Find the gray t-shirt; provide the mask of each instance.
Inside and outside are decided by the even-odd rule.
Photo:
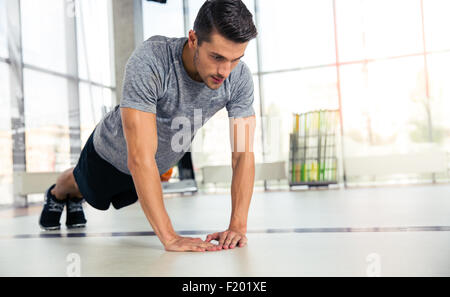
[[[156,114],[157,120],[158,147],[155,157],[160,174],[164,173],[176,164],[189,149],[196,132],[202,126],[216,113],[226,106],[229,117],[238,118],[254,115],[254,110],[252,104],[254,99],[252,75],[248,67],[241,60],[218,90],[211,90],[204,84],[191,79],[184,68],[182,61],[182,49],[188,38],[169,38],[161,36],[153,36],[145,41],[133,52],[126,65],[121,102],[100,121],[96,127],[94,134],[94,146],[97,153],[105,160],[124,173],[131,174],[127,166],[127,150],[126,141],[124,137],[120,111],[120,107],[125,107]],[[229,131],[217,131],[217,133],[224,133]]]

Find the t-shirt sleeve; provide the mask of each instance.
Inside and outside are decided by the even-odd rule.
[[[145,60],[139,56],[139,51],[136,51],[129,59],[126,65],[123,84],[122,99],[120,103],[120,107],[133,108],[145,112],[156,113],[157,101],[162,90],[161,75],[155,62],[151,60]]]
[[[252,75],[250,69],[243,63],[238,77],[233,78],[237,80],[232,84],[231,89],[231,96],[230,101],[226,104],[226,108],[228,112],[228,118],[242,118],[251,116],[256,114],[253,107],[254,95],[254,88]]]

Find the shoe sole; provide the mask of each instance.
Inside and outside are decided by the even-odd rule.
[[[60,230],[60,226],[49,227],[45,227],[41,225],[39,225],[42,230],[45,231],[53,231]]]
[[[84,228],[86,225],[87,224],[75,224],[73,225],[66,225],[67,228],[70,229]]]

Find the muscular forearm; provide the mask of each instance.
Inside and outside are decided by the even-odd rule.
[[[165,244],[177,236],[164,205],[159,172],[155,160],[153,159],[149,161],[140,163],[136,162],[129,166],[139,199],[140,203],[145,214],[154,231],[164,246]]]
[[[240,153],[233,156],[233,173],[231,189],[232,203],[232,210],[229,229],[233,229],[238,230],[245,233],[247,230],[247,219],[251,200],[253,192],[255,172],[254,152]]]

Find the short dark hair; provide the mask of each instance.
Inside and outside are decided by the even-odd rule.
[[[200,9],[194,23],[194,31],[196,32],[198,39],[198,46],[204,41],[209,42],[211,33],[215,30],[221,35],[227,39],[237,43],[244,43],[251,40],[257,36],[257,30],[253,22],[252,15],[245,5],[241,0],[207,0]]]

